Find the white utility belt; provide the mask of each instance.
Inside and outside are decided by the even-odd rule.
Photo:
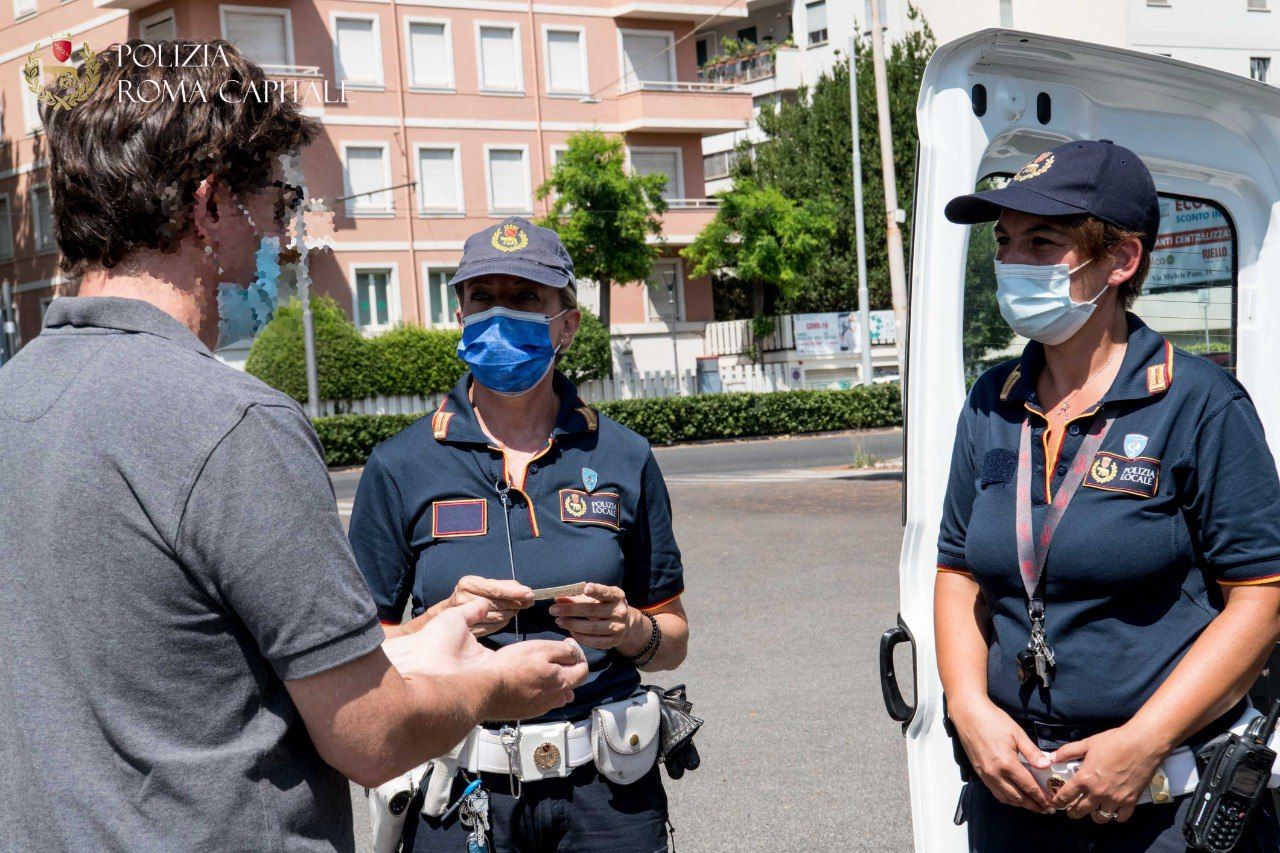
[[[447,753],[366,792],[369,801],[374,853],[396,853],[410,802],[421,794],[421,814],[440,818],[452,803],[454,783],[459,772],[509,774],[524,783],[568,776],[575,769],[593,760],[602,776],[620,785],[640,781],[656,764],[660,747],[661,701],[656,693],[647,689],[635,697],[595,707],[586,721],[525,724],[496,731],[477,726],[464,740]]]
[[[1161,764],[1150,783],[1139,799],[1139,804],[1152,803],[1167,803],[1180,796],[1192,793],[1199,783],[1199,772],[1194,754],[1189,747],[1179,746]],[[1075,774],[1082,762],[1078,760],[1052,764],[1047,768],[1036,768],[1021,758],[1043,789],[1053,794]],[[1248,707],[1238,720],[1230,727],[1230,731],[1242,736],[1250,722],[1261,715],[1254,707]],[[1280,770],[1274,765],[1267,785],[1271,788],[1280,788]],[[1273,750],[1280,748],[1280,730],[1276,731],[1267,744]]]
[[[592,739],[593,718],[574,723],[569,722],[521,725],[517,736],[480,727],[475,728],[463,743],[458,758],[458,768],[473,774],[481,772],[512,774],[522,781],[534,781],[544,778],[557,778],[565,776],[573,769],[586,764],[594,759]]]

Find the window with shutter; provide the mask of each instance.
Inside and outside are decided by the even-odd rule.
[[[32,91],[19,69],[18,87],[21,95],[23,114],[23,127],[24,133],[32,133],[42,128],[42,122],[40,116],[37,95]]]
[[[493,91],[519,91],[522,85],[517,46],[516,27],[481,26],[479,34],[481,69],[481,88]]]
[[[357,310],[360,327],[367,330],[388,327],[392,322],[397,308],[393,303],[393,289],[391,285],[391,270],[387,269],[357,271],[355,277]]]
[[[668,178],[662,194],[663,198],[668,200],[683,197],[682,177],[679,150],[663,149],[643,149],[637,148],[630,151],[631,166],[636,173],[644,175],[663,174]]]
[[[140,25],[140,38],[147,42],[155,42],[173,40],[177,38],[176,25],[172,10],[143,21]]]
[[[448,282],[456,272],[456,269],[428,269],[426,277],[431,324],[442,326],[454,326],[455,316],[459,306],[455,287],[449,286]]]
[[[383,78],[380,44],[375,20],[368,18],[352,18],[336,17],[335,22],[335,61],[337,76],[340,81],[352,84],[383,85]]]
[[[808,41],[808,45],[825,44],[828,40],[826,0],[820,0],[806,5],[806,10]]]
[[[672,51],[673,35],[669,33],[623,32],[623,67],[624,77],[622,85],[623,90],[640,88],[643,83],[674,82],[673,56]]]
[[[575,30],[548,30],[547,37],[548,92],[557,92],[581,93],[587,91],[585,57],[583,49],[582,32]]]
[[[386,151],[383,147],[365,146],[350,146],[345,149],[346,167],[346,185],[344,194],[348,196],[347,207],[349,213],[387,212],[392,210],[391,197],[386,179],[385,162]]]
[[[449,31],[446,24],[434,22],[410,22],[409,27],[409,50],[412,85],[433,88],[453,88],[452,54],[449,42]]]
[[[48,186],[38,186],[33,189],[31,197],[33,224],[36,252],[42,252],[52,250],[55,246],[51,209],[50,192]]]
[[[13,255],[13,240],[9,198],[0,196],[0,259],[11,259]]]
[[[457,150],[453,148],[419,148],[419,165],[421,180],[420,196],[423,211],[461,211],[463,207],[457,169]]]
[[[520,149],[491,149],[488,153],[489,161],[488,165],[490,182],[490,211],[495,212],[528,212],[531,207],[527,185],[524,151]]]
[[[648,321],[670,323],[674,320],[678,321],[682,315],[682,283],[678,264],[671,262],[659,262],[654,264],[652,272],[646,283],[646,294],[648,298]]]
[[[223,38],[236,45],[247,58],[262,66],[276,69],[293,65],[289,14],[287,10],[277,12],[255,11],[222,7],[222,22]]]

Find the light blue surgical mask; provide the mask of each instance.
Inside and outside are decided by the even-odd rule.
[[[255,279],[246,287],[236,283],[226,282],[218,284],[217,301],[219,319],[218,338],[215,349],[221,349],[235,342],[253,337],[267,325],[274,315],[279,300],[278,281],[281,271],[279,262],[280,240],[278,236],[263,236],[255,253]]]
[[[1070,296],[1071,276],[1089,263],[1089,260],[1072,269],[1065,264],[1043,265],[1007,264],[996,261],[997,299],[1001,315],[1016,334],[1047,345],[1060,344],[1071,338],[1087,321],[1095,310],[1097,301],[1107,290],[1106,284],[1089,302],[1077,303]]]
[[[557,351],[551,340],[549,327],[550,321],[566,313],[567,309],[552,317],[535,312],[527,312],[497,306],[464,318],[462,337],[457,348],[458,355],[468,366],[477,382],[494,392],[509,396],[516,396],[526,393],[538,384],[552,368]]]

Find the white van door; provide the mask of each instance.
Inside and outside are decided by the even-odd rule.
[[[918,106],[920,139],[911,282],[908,366],[905,389],[905,533],[900,566],[900,626],[887,633],[881,652],[886,704],[905,723],[916,850],[931,853],[967,850],[964,829],[953,824],[960,782],[949,739],[943,728],[943,699],[936,666],[931,614],[938,529],[956,421],[968,386],[986,367],[1017,355],[1022,346],[1001,319],[994,303],[993,242],[990,226],[961,227],[947,222],[942,211],[950,198],[1005,180],[1041,151],[1073,139],[1110,139],[1137,152],[1149,166],[1162,199],[1162,225],[1145,291],[1134,309],[1148,324],[1185,349],[1204,354],[1236,373],[1251,392],[1270,436],[1280,435],[1280,333],[1280,223],[1274,213],[1280,194],[1280,91],[1261,83],[1158,56],[1007,30],[987,30],[940,47],[928,64]],[[893,644],[915,642],[914,702],[901,699],[892,670]]]

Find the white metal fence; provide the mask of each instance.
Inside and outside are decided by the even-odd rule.
[[[583,400],[590,403],[624,399],[643,399],[685,395],[697,393],[697,378],[693,372],[686,370],[678,377],[672,372],[634,372],[617,374],[609,379],[588,381],[577,387]],[[726,392],[760,392],[790,390],[803,387],[802,377],[792,377],[790,369],[781,363],[760,365],[725,365],[720,368],[721,389]],[[321,402],[320,415],[325,416],[340,414],[412,414],[433,411],[439,406],[444,394],[418,395],[375,396],[357,400],[326,400]]]

